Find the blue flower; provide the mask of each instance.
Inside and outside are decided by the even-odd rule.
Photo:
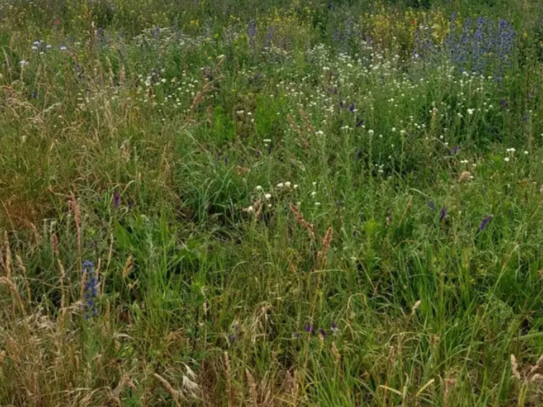
[[[461,32],[457,32],[454,22],[456,18],[455,12],[451,17],[450,30],[445,42],[452,61],[462,71],[472,71],[483,74],[489,71],[493,74],[495,80],[500,81],[506,68],[511,67],[511,60],[514,50],[516,33],[512,25],[503,19],[499,21],[491,21],[482,16],[473,21],[467,18]]]
[[[268,47],[271,45],[273,39],[275,28],[273,25],[267,28],[265,45]]]
[[[481,222],[479,227],[479,231],[481,231],[485,230],[488,225],[492,219],[492,216],[490,215],[486,215]]]
[[[321,339],[324,339],[322,340],[326,339],[326,334],[325,330],[321,328],[320,330],[319,328],[319,333],[321,337]]]
[[[250,20],[248,24],[248,28],[247,32],[249,40],[249,44],[252,46],[254,45],[254,41],[256,34],[256,24],[255,20]]]
[[[314,335],[315,335],[315,330],[308,322],[305,326],[305,331]]]
[[[92,261],[86,260],[83,263],[83,272],[85,277],[84,292],[83,296],[84,302],[85,316],[84,314],[85,319],[88,319],[99,314],[96,305],[96,300],[98,293],[98,278]]]

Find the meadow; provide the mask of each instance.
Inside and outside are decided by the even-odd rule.
[[[539,0],[267,0],[2,0],[0,4],[0,406],[380,406],[543,406],[543,2]]]

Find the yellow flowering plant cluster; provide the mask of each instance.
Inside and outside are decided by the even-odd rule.
[[[425,36],[432,39],[436,45],[442,44],[446,38],[450,30],[450,16],[445,15],[441,10],[434,10],[430,11],[409,9],[403,12],[383,8],[375,13],[366,13],[360,16],[360,23],[371,35],[372,41],[379,46],[385,49],[395,49],[399,52],[411,52],[414,46],[417,29],[425,32]],[[454,23],[459,25],[459,19]]]

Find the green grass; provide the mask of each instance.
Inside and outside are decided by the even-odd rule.
[[[543,106],[541,94],[543,83],[539,3],[514,1],[328,2],[225,2],[109,1],[31,3],[15,0],[0,6],[0,406],[163,406],[539,406],[543,401],[543,244]],[[488,19],[490,33],[502,32],[478,59],[474,57],[479,15]],[[446,40],[461,35],[468,19],[472,21],[468,39],[457,49]],[[509,22],[516,35],[506,47]],[[460,12],[452,29],[449,21],[453,11]]]

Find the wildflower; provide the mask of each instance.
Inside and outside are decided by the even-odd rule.
[[[473,114],[475,110],[476,109],[467,109],[467,111],[469,115],[473,115]]]
[[[120,203],[120,194],[116,191],[115,190],[114,197],[114,207],[117,208],[119,207]]]
[[[334,322],[332,322],[331,326],[331,330],[334,335],[337,335],[339,333],[339,329],[336,323]]]
[[[272,199],[271,198],[271,194],[267,193],[264,195],[264,196],[266,200]]]
[[[504,160],[505,162],[509,162],[510,160],[510,158],[509,157],[505,157]]]
[[[258,185],[255,189],[258,191],[262,191],[263,190],[262,186]]]
[[[60,49],[62,51],[66,51],[67,49],[67,47],[65,46],[61,46]]]
[[[315,333],[315,329],[308,323],[306,323],[305,328],[304,327],[305,331],[305,332],[310,333],[314,335]]]
[[[490,215],[488,215],[484,217],[480,224],[479,229],[481,231],[485,230],[487,226],[490,222],[492,220],[492,216]]]
[[[22,66],[25,66],[29,64],[29,62],[25,60],[22,60],[18,63]]]
[[[319,206],[322,204],[319,202],[315,202],[315,206]]]
[[[316,191],[312,191],[311,193],[311,197],[315,197],[317,194],[317,192]]]
[[[442,221],[446,218],[447,214],[447,209],[444,207],[442,207],[440,211],[440,221]]]
[[[255,39],[257,29],[255,20],[250,20],[248,25],[248,29],[247,32],[249,40],[249,43],[252,47],[254,44],[254,37]]]
[[[277,183],[277,188],[283,188],[284,186],[284,184],[283,183],[279,183],[278,185]]]
[[[294,184],[293,187],[294,189],[298,189],[299,185],[298,184]]]
[[[285,187],[290,188],[291,186],[291,182],[287,181],[284,183]]]
[[[433,211],[435,211],[436,208],[435,205],[434,201],[430,200],[428,203],[428,207]]]
[[[88,319],[93,316],[96,316],[98,312],[95,302],[98,292],[98,279],[94,267],[94,263],[88,260],[83,261],[84,285],[84,299],[85,319]]]
[[[320,336],[322,340],[325,340],[326,338],[326,333],[324,329],[320,328],[319,331]]]
[[[459,147],[458,146],[454,146],[452,152],[453,150],[453,154],[457,154],[459,150]]]

